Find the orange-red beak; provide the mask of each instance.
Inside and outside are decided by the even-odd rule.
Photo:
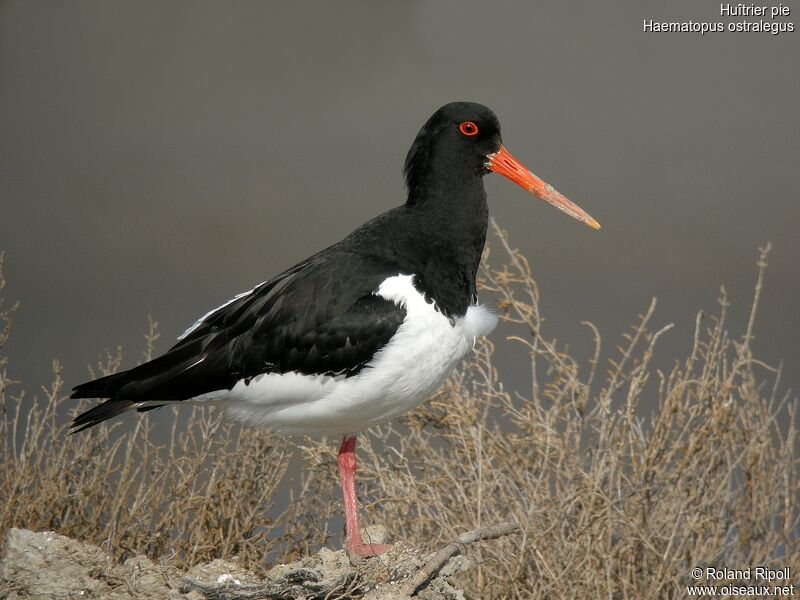
[[[548,184],[533,174],[508,152],[502,145],[498,152],[488,155],[487,168],[491,171],[502,175],[525,189],[532,194],[592,228],[598,231],[601,226],[593,217],[561,194]]]

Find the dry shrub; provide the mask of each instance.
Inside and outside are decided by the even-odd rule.
[[[220,414],[191,408],[187,422],[166,411],[170,426],[165,435],[154,436],[153,419],[147,415],[137,421],[132,431],[120,433],[120,422],[100,424],[87,435],[68,437],[68,422],[63,413],[74,415],[88,407],[89,401],[78,404],[64,396],[60,365],[56,361],[54,383],[43,389],[44,397],[27,401],[23,392],[7,396],[5,375],[0,373],[2,419],[0,426],[2,472],[0,476],[0,530],[13,526],[39,530],[52,530],[98,544],[121,560],[140,552],[153,558],[174,557],[179,565],[193,564],[218,557],[237,555],[250,564],[263,560],[267,549],[266,537],[276,525],[266,518],[285,470],[286,443],[261,432],[242,429],[223,421]],[[107,355],[97,376],[114,372],[120,365],[120,356]],[[150,341],[156,340],[152,323]]]
[[[726,329],[727,302],[723,289],[717,317],[698,315],[691,353],[666,373],[651,366],[657,340],[667,328],[651,330],[655,301],[638,320],[602,373],[600,334],[590,323],[597,350],[584,366],[542,333],[538,290],[527,261],[509,246],[506,235],[495,226],[496,246],[504,255],[498,267],[487,253],[480,285],[497,298],[502,317],[516,332],[509,338],[530,357],[532,380],[528,393],[507,391],[499,377],[492,344],[484,339],[436,397],[400,421],[359,437],[359,492],[367,521],[386,524],[393,537],[433,548],[469,529],[510,519],[518,520],[524,533],[469,548],[476,567],[463,575],[461,583],[473,598],[667,598],[684,596],[693,566],[800,568],[798,463],[796,452],[797,401],[778,394],[780,373],[754,358],[750,344],[768,251],[761,251],[752,311],[744,335],[733,338]],[[185,565],[215,557],[237,556],[252,569],[307,553],[330,541],[330,519],[339,515],[334,442],[308,440],[291,444],[266,433],[221,422],[218,413],[196,408],[185,425],[173,415],[166,443],[158,446],[147,415],[127,434],[103,423],[85,437],[66,438],[58,417],[64,404],[59,371],[42,399],[30,401],[11,391],[1,362],[0,531],[12,526],[54,530],[100,544],[119,557],[140,551]],[[303,457],[305,465],[294,480],[281,483],[290,450]],[[102,373],[119,367],[118,357],[107,356]],[[659,403],[650,419],[639,406]],[[276,501],[276,491],[288,488],[288,497]],[[157,335],[150,329],[149,349]]]

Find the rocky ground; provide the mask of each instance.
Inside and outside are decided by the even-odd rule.
[[[401,542],[379,558],[362,561],[354,566],[343,550],[322,549],[316,554],[293,563],[275,566],[263,579],[234,563],[220,560],[196,566],[184,572],[166,563],[158,564],[143,556],[137,556],[119,564],[96,546],[84,543],[50,532],[33,532],[21,528],[7,531],[4,554],[0,563],[0,597],[8,600],[63,598],[77,599],[96,598],[115,600],[146,598],[150,599],[233,600],[245,599],[286,600],[336,599],[397,600],[414,597],[430,600],[455,600],[464,598],[464,594],[449,583],[447,577],[470,567],[469,562],[458,553],[463,544],[513,533],[517,529],[512,523],[467,533],[435,554],[426,556],[417,549]],[[378,532],[371,532],[372,538],[379,537]]]

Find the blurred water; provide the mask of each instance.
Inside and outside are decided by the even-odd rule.
[[[0,9],[0,246],[7,253],[8,298],[22,301],[10,347],[10,372],[34,391],[49,378],[50,359],[61,357],[69,385],[85,380],[86,366],[105,348],[126,347],[126,365],[137,362],[148,313],[160,321],[165,337],[173,338],[203,312],[335,241],[366,219],[404,201],[400,167],[417,129],[440,104],[459,98],[491,105],[503,122],[505,145],[539,175],[593,214],[604,226],[599,233],[580,226],[498,177],[487,177],[491,210],[533,264],[541,289],[547,332],[588,356],[591,338],[581,319],[597,323],[611,348],[653,295],[660,299],[656,322],[677,324],[661,342],[660,358],[667,366],[690,349],[696,310],[714,311],[720,283],[729,290],[732,328],[744,332],[759,245],[774,243],[754,346],[765,361],[784,361],[786,385],[800,385],[797,216],[800,137],[800,34],[643,34],[642,20],[716,20],[715,5],[681,0],[672,3],[584,2],[510,3],[490,10],[485,2],[393,3],[213,3],[1,2]],[[525,364],[510,361],[503,373],[511,385],[526,385]]]

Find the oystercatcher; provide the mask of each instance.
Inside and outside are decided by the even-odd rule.
[[[381,553],[388,547],[364,542],[361,537],[355,489],[356,433],[404,413],[429,398],[477,340],[495,327],[497,316],[477,302],[476,275],[486,236],[488,211],[482,176],[496,172],[594,229],[601,227],[593,218],[525,168],[502,146],[499,120],[485,105],[456,101],[438,109],[417,134],[403,166],[408,193],[406,203],[376,217],[335,244],[202,316],[179,337],[178,343],[162,355],[142,365],[74,387],[72,398],[108,398],[74,419],[75,433],[132,409],[142,412],[180,401],[210,402],[223,407],[227,416],[288,434],[344,435],[337,458],[345,508],[346,548],[350,556],[367,557]]]

